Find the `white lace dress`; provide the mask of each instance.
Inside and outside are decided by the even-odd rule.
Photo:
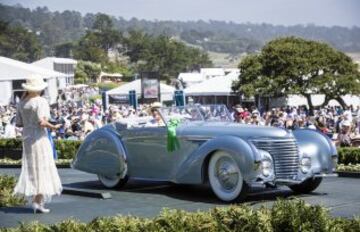
[[[43,194],[45,202],[49,202],[52,196],[61,194],[62,188],[61,182],[57,170],[53,156],[52,147],[48,138],[47,131],[45,128],[41,128],[39,124],[40,118],[50,118],[50,110],[46,99],[39,97],[35,97],[30,99],[21,101],[18,105],[17,111],[16,124],[23,126],[23,142],[22,165],[21,173],[13,193],[31,197],[38,194]]]

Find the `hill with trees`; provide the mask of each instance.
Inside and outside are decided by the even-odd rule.
[[[345,52],[360,52],[360,27],[349,28],[337,26],[329,27],[311,25],[303,25],[285,26],[266,24],[238,23],[218,21],[190,21],[186,22],[176,21],[150,21],[133,18],[129,20],[119,17],[115,17],[111,16],[111,20],[115,29],[120,31],[125,34],[130,31],[141,31],[147,34],[155,36],[161,35],[175,38],[184,42],[198,46],[208,51],[212,51],[233,54],[258,52],[269,41],[277,37],[294,36],[328,43],[333,47]],[[20,25],[32,31],[36,34],[43,46],[45,55],[54,55],[56,52],[70,50],[73,42],[82,38],[93,25],[96,19],[97,14],[90,13],[83,15],[79,12],[75,11],[51,12],[45,7],[39,7],[33,10],[19,6],[21,5],[14,6],[0,5],[0,20],[11,23],[9,25]]]

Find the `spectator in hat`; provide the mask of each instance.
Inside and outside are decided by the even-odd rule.
[[[27,79],[25,83],[21,86],[27,91],[18,105],[16,117],[16,125],[23,128],[23,144],[22,167],[20,176],[13,192],[28,197],[32,197],[32,205],[34,212],[48,213],[51,211],[45,208],[45,203],[50,201],[53,195],[61,195],[62,187],[61,183],[52,153],[52,147],[48,137],[47,128],[55,130],[61,126],[49,123],[50,115],[50,109],[47,100],[39,95],[48,86],[42,78],[36,76]]]
[[[151,105],[150,110],[152,118],[151,120],[147,122],[146,126],[151,127],[156,127],[165,126],[165,124],[159,112],[159,110],[161,107],[162,106],[160,102],[156,102]]]
[[[351,145],[351,122],[348,120],[347,120],[342,123],[342,127],[340,133],[338,135],[338,142],[341,148],[342,147],[350,147]]]

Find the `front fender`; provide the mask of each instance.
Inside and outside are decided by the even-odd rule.
[[[96,130],[87,136],[85,140],[80,147],[74,160],[72,164],[73,168],[83,171],[96,174],[101,174],[107,176],[119,176],[123,177],[127,174],[126,152],[120,138],[116,133],[116,132],[104,127],[100,129]]]
[[[258,154],[254,147],[242,139],[238,137],[232,136],[220,136],[212,139],[204,143],[187,158],[179,167],[176,173],[174,182],[178,183],[195,184],[199,184],[204,183],[205,179],[204,173],[208,173],[205,169],[210,157],[212,153],[218,150],[222,150],[227,152],[232,155],[234,159],[237,163],[239,167],[246,182],[251,182],[256,176],[256,172],[255,170],[256,166],[255,162]]]
[[[306,155],[311,157],[311,166],[312,166],[311,170],[313,174],[322,173],[332,173],[335,167],[333,160],[334,157],[337,157],[337,152],[335,147],[327,136],[317,131],[308,129],[300,129],[292,131],[297,141],[299,149],[301,155]]]

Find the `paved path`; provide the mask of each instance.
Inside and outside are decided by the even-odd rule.
[[[184,209],[189,211],[206,210],[218,206],[227,206],[216,199],[209,188],[205,186],[193,186],[175,185],[164,183],[136,182],[130,181],[123,190],[110,190],[104,189],[98,181],[95,175],[88,174],[74,170],[68,169],[59,169],[60,176],[65,187],[102,192],[111,192],[112,199],[103,200],[94,198],[74,196],[65,194],[60,197],[55,197],[49,207],[53,212],[49,214],[38,214],[34,215],[32,211],[28,206],[24,207],[0,208],[0,227],[16,226],[20,222],[28,222],[36,220],[46,223],[55,223],[65,219],[71,217],[87,222],[98,216],[133,215],[144,217],[151,217],[155,216],[164,208]],[[360,216],[360,179],[350,178],[333,178],[326,179],[314,193],[310,194],[296,196],[312,204],[320,204],[330,209],[331,215],[345,217]],[[265,205],[270,205],[279,197],[284,197],[295,196],[288,188],[283,187],[275,190],[256,189],[251,192],[246,201],[256,208]],[[6,174],[18,176],[20,169],[0,169],[0,175]]]

